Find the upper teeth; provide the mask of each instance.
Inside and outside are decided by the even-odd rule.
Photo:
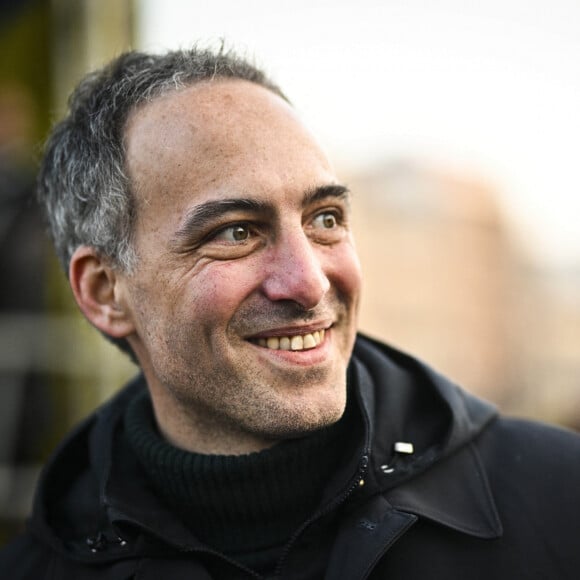
[[[324,340],[325,330],[322,330],[302,335],[285,336],[279,337],[260,338],[256,341],[260,346],[275,350],[290,350],[294,351],[310,349],[316,347]]]

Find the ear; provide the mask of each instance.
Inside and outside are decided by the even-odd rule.
[[[85,316],[97,329],[114,338],[123,338],[134,332],[135,328],[130,315],[130,310],[124,302],[122,289],[121,278],[117,272],[97,253],[95,249],[87,246],[80,246],[73,254],[69,268],[69,280],[76,302]]]

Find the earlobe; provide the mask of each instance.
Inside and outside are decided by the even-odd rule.
[[[135,329],[130,315],[130,311],[120,298],[120,280],[117,272],[107,264],[94,248],[81,245],[74,253],[71,259],[69,270],[69,280],[76,302],[87,319],[97,328],[104,333],[115,338],[123,338],[133,333]]]

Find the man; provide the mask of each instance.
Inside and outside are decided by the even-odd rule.
[[[72,98],[70,111],[49,140],[40,178],[40,196],[46,205],[53,238],[77,302],[88,321],[136,359],[143,374],[79,427],[57,451],[41,479],[28,532],[4,552],[0,564],[6,578],[142,578],[291,578],[295,579],[430,578],[577,578],[580,561],[580,437],[555,428],[498,417],[493,407],[468,395],[413,358],[355,333],[361,278],[352,238],[348,191],[279,89],[255,68],[230,53],[193,50],[162,55],[127,54],[85,79]]]

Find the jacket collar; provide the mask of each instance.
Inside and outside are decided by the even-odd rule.
[[[499,538],[502,534],[502,526],[488,482],[486,474],[474,445],[468,444],[441,462],[436,464],[426,472],[392,489],[386,494],[386,498],[395,509],[419,516],[466,534],[485,539]]]
[[[359,384],[362,414],[367,414],[372,446],[370,466],[365,495],[381,492],[393,509],[421,517],[463,533],[482,538],[496,538],[502,535],[502,526],[490,488],[486,472],[475,445],[475,439],[498,414],[493,406],[466,393],[415,359],[383,345],[362,337],[358,339],[353,364],[354,378]],[[392,450],[395,441],[408,441],[415,444],[415,452],[411,455],[396,455]],[[417,398],[429,400],[423,415],[417,413]],[[385,352],[388,356],[380,356],[376,347]],[[446,417],[444,426],[437,418]]]

